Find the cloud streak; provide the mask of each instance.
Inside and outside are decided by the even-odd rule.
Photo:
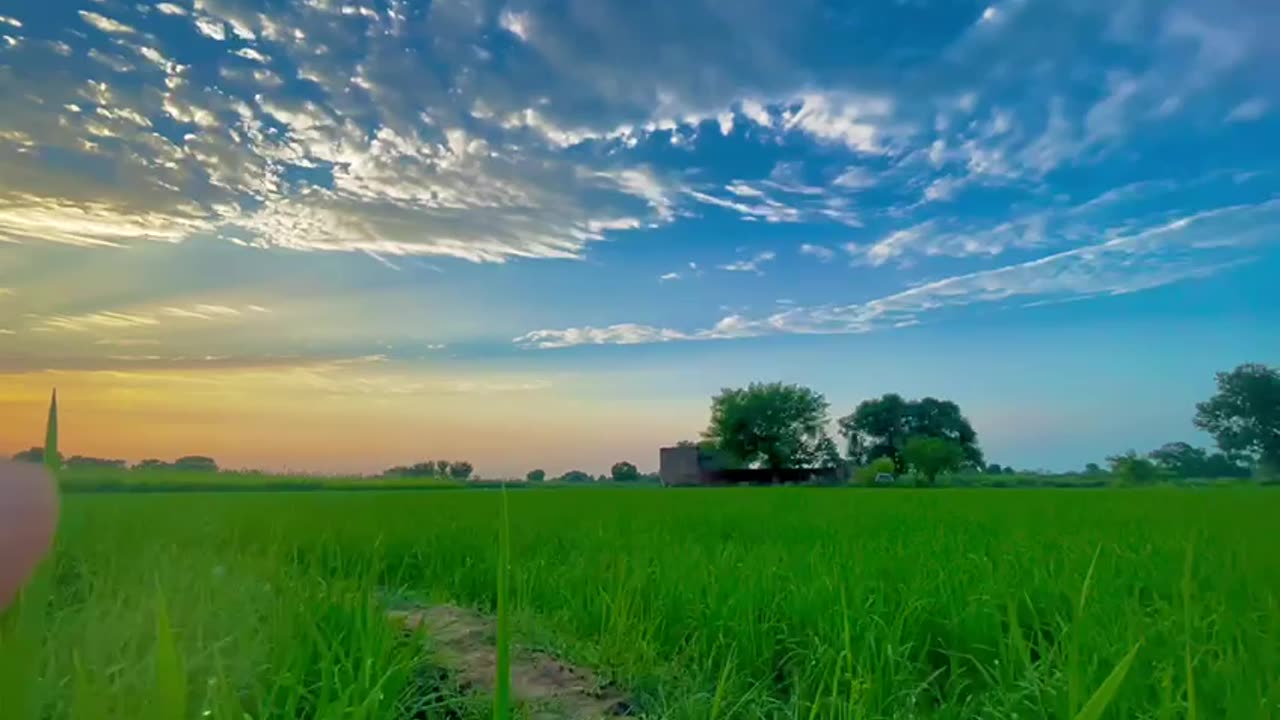
[[[1215,274],[1255,259],[1243,251],[1274,240],[1280,229],[1280,199],[1258,204],[1224,207],[1188,216],[1103,242],[1049,255],[1031,261],[945,278],[862,303],[792,308],[757,319],[732,314],[707,329],[690,331],[624,323],[602,328],[593,327],[533,331],[513,341],[525,348],[551,349],[583,345],[625,344],[741,338],[777,334],[852,334],[917,324],[929,316],[955,307],[1021,301],[1024,306],[1128,294]],[[1229,256],[1220,255],[1223,250],[1239,251]]]

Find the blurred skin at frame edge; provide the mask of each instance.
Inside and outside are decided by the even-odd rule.
[[[17,596],[22,587],[51,547],[58,516],[58,499],[53,477],[46,468],[39,464],[4,461],[0,461],[0,610],[6,608]]]

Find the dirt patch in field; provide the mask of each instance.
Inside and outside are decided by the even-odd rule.
[[[631,704],[625,695],[598,678],[588,670],[561,661],[545,652],[513,647],[510,667],[511,691],[516,701],[526,706],[530,717],[540,720],[596,720],[625,717],[632,714]],[[452,673],[463,688],[489,693],[493,690],[496,671],[496,619],[451,604],[391,611],[390,617],[408,630],[425,629],[440,663]]]

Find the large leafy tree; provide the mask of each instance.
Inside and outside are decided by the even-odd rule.
[[[828,461],[835,447],[826,434],[828,403],[820,393],[799,385],[779,383],[753,383],[746,388],[732,389],[726,388],[713,398],[710,423],[703,436],[719,451],[743,466],[770,469],[809,467]]]
[[[526,475],[526,481],[532,483],[540,483],[545,481],[546,473],[543,469],[535,469],[530,471]]]
[[[966,462],[966,457],[960,445],[946,438],[921,435],[910,438],[905,444],[902,455],[908,466],[924,477],[929,485],[935,484],[938,475],[947,472],[952,472],[961,468]]]
[[[1200,428],[1211,434],[1223,452],[1247,454],[1273,470],[1280,467],[1280,369],[1260,364],[1244,364],[1230,371],[1216,374],[1218,392],[1207,401],[1198,404],[1194,423]]]
[[[983,458],[974,429],[954,402],[928,397],[918,400],[908,401],[898,394],[890,393],[879,398],[865,401],[858,405],[854,412],[838,421],[840,432],[846,439],[850,460],[864,464],[881,457],[887,457],[893,460],[898,472],[905,472],[908,464],[902,453],[909,440],[916,437],[930,437],[950,441],[957,446],[966,465],[982,467]]]
[[[626,461],[621,461],[611,466],[611,479],[616,482],[632,482],[640,479],[640,473],[635,465]]]
[[[1241,465],[1233,458],[1224,453],[1210,453],[1202,448],[1195,447],[1185,442],[1170,442],[1149,453],[1148,457],[1163,471],[1181,478],[1215,478],[1248,476],[1249,469]]]

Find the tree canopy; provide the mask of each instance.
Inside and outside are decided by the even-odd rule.
[[[557,478],[560,483],[586,483],[595,482],[595,478],[588,473],[578,470],[572,470]]]
[[[799,385],[776,383],[753,383],[746,388],[724,389],[712,399],[711,420],[703,438],[713,443],[717,450],[731,457],[741,466],[771,469],[810,467],[828,461],[835,447],[826,434],[828,403],[820,393]]]
[[[540,483],[546,480],[546,472],[541,469],[535,469],[530,471],[526,475],[526,481],[532,483]]]
[[[1210,434],[1225,453],[1240,453],[1247,454],[1272,470],[1280,469],[1280,369],[1260,364],[1243,364],[1228,372],[1221,372],[1216,375],[1217,393],[1207,401],[1197,404],[1195,425]]]
[[[611,479],[616,482],[633,482],[640,479],[640,473],[635,465],[626,461],[622,461],[614,464],[611,468]]]
[[[928,484],[934,485],[939,474],[956,471],[966,464],[967,459],[961,446],[954,441],[940,437],[919,435],[908,439],[902,451],[902,456],[909,467],[924,477]]]
[[[981,468],[984,458],[977,443],[976,432],[954,402],[928,397],[910,402],[898,394],[890,393],[876,399],[867,400],[859,404],[851,414],[839,419],[838,424],[842,435],[846,438],[849,458],[855,462],[864,464],[881,457],[891,458],[899,472],[906,471],[908,463],[902,455],[906,445],[913,437],[932,437],[950,441],[957,446],[965,464]]]
[[[1168,443],[1149,453],[1148,457],[1155,463],[1158,468],[1171,475],[1182,478],[1212,478],[1245,477],[1249,476],[1249,468],[1242,465],[1233,458],[1221,452],[1211,453],[1202,448],[1194,447],[1188,443],[1179,441]]]

